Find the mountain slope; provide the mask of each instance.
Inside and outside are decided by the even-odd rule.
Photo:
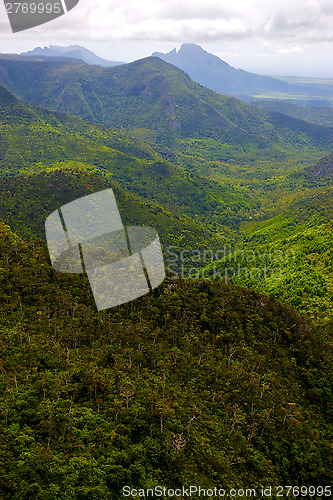
[[[0,496],[2,500],[11,500],[15,498],[77,500],[92,498],[115,500],[123,497],[125,484],[135,488],[180,488],[195,485],[205,488],[256,488],[258,495],[262,486],[297,485],[330,485],[333,477],[332,430],[332,346],[330,339],[287,307],[254,292],[207,281],[167,282],[149,295],[107,311],[96,312],[87,278],[80,275],[62,275],[51,268],[44,244],[39,241],[27,243],[11,233],[9,228],[0,224],[0,341],[1,351],[0,406],[1,410],[0,443],[1,458],[0,479]]]
[[[130,130],[137,128],[153,130],[157,141],[161,143],[176,144],[182,138],[213,138],[228,144],[253,145],[260,148],[276,143],[289,147],[293,144],[327,149],[332,145],[333,129],[317,126],[275,113],[271,114],[243,103],[233,98],[224,97],[193,82],[186,73],[158,58],[147,58],[136,62],[111,68],[92,67],[78,62],[24,62],[12,60],[0,60],[0,82],[15,94],[31,103],[66,112],[76,114],[87,120],[99,122],[109,126],[125,127]]]
[[[306,121],[310,123],[333,127],[333,107],[328,105],[319,105],[297,104],[283,100],[273,99],[275,100],[264,99],[254,100],[252,104],[270,111],[273,111]]]
[[[111,188],[113,189],[122,220],[125,225],[144,225],[156,228],[164,251],[171,245],[180,250],[190,247],[204,248],[209,247],[218,247],[220,243],[218,238],[214,235],[202,224],[184,216],[178,216],[164,209],[155,203],[146,200],[123,189],[111,178],[92,173],[82,168],[80,169],[66,169],[27,175],[0,177],[0,191],[2,195],[0,203],[0,221],[6,224],[22,236],[28,238],[34,238],[38,237],[45,240],[45,220],[53,211],[74,200],[89,194]]]
[[[248,196],[246,190],[228,185],[222,186],[192,172],[188,172],[179,166],[165,160],[147,144],[132,137],[124,132],[86,123],[80,119],[61,113],[56,113],[28,105],[14,97],[4,88],[0,89],[0,139],[1,143],[0,162],[0,175],[9,175],[81,167],[110,176],[119,186],[131,192],[156,203],[174,214],[186,215],[199,220],[215,230],[220,230],[226,225],[235,229],[249,210],[258,204]]]
[[[234,68],[227,63],[216,56],[207,52],[198,45],[191,43],[184,43],[178,51],[175,49],[168,53],[153,52],[153,56],[158,57],[169,63],[178,67],[189,74],[194,81],[224,95],[239,95],[254,94],[264,91],[278,91],[283,92],[290,91],[291,85],[280,81],[270,77],[261,76],[239,69]]]
[[[325,186],[319,190],[314,183],[315,190],[299,194],[301,199],[293,204],[288,210],[268,220],[248,224],[242,229],[243,237],[242,242],[232,249],[228,249],[227,254],[222,260],[213,263],[208,261],[206,276],[220,277],[226,281],[259,291],[267,295],[272,295],[295,307],[301,312],[308,315],[319,324],[326,324],[331,321],[333,313],[333,195],[332,177],[327,176]],[[332,157],[324,160],[311,169],[315,172],[319,168],[331,168]],[[309,168],[304,172],[311,172]]]
[[[306,176],[315,178],[332,179],[333,175],[333,153],[328,156],[324,158],[321,159],[317,164],[312,167],[309,167],[303,171],[303,174],[306,174]]]
[[[314,86],[306,88],[299,85],[295,85],[270,77],[259,75],[239,69],[234,68],[218,57],[207,52],[198,45],[191,43],[184,43],[177,53],[176,48],[170,52],[165,54],[157,52],[153,53],[153,56],[158,57],[169,63],[173,64],[183,70],[187,72],[194,81],[224,95],[230,95],[242,98],[269,92],[285,94],[308,94],[325,95],[325,91],[320,90]]]

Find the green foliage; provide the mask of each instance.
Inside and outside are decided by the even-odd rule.
[[[0,178],[0,189],[2,196],[0,207],[0,219],[24,237],[33,238],[37,237],[45,239],[45,220],[52,212],[67,203],[96,191],[112,188],[115,194],[123,223],[127,225],[143,225],[155,227],[158,232],[164,248],[170,245],[176,245],[181,249],[189,246],[204,247],[210,246],[217,247],[221,244],[218,239],[201,224],[183,216],[179,216],[167,211],[158,205],[131,194],[121,188],[108,177],[88,172],[84,169],[78,170],[67,169],[62,171],[58,170],[31,175]]]
[[[125,128],[130,131],[136,128],[154,130],[157,141],[161,144],[176,146],[181,138],[211,138],[233,145],[254,145],[258,149],[269,146],[273,143],[291,145],[329,148],[332,140],[332,129],[307,123],[279,113],[269,113],[244,103],[234,98],[223,96],[193,82],[188,75],[174,66],[166,63],[159,58],[149,57],[132,63],[108,68],[87,65],[80,62],[61,62],[0,60],[2,70],[0,83],[5,86],[16,95],[33,104],[77,115],[88,121],[101,123],[108,126]]]
[[[0,347],[2,353],[0,387],[0,446],[1,450],[0,495],[3,499],[43,499],[122,498],[122,486],[145,487],[199,484],[203,487],[222,484],[224,488],[287,484],[331,484],[333,471],[332,434],[332,345],[330,340],[290,309],[255,292],[208,281],[168,281],[150,295],[101,313],[96,313],[87,278],[79,275],[63,275],[54,271],[49,264],[45,245],[40,241],[24,242],[1,224],[0,291],[1,296]]]
[[[62,114],[55,114],[39,108],[34,108],[19,101],[2,88],[0,99],[2,106],[2,114],[0,118],[0,129],[3,146],[0,159],[0,170],[1,176],[25,173],[34,173],[70,168],[75,169],[79,167],[109,176],[113,182],[134,194],[155,202],[178,216],[186,215],[204,222],[216,230],[221,231],[228,225],[235,229],[257,204],[244,189],[227,184],[223,186],[193,172],[186,171],[183,167],[166,160],[150,146],[121,132],[87,124],[79,119]]]
[[[303,170],[331,148],[332,130],[251,108],[235,99],[225,98],[194,84],[187,75],[155,59],[148,59],[108,70],[78,63],[2,61],[2,81],[22,98],[60,110],[75,112],[90,121],[125,127],[133,133],[85,123],[82,119],[24,104],[0,86],[0,219],[30,239],[27,243],[0,222],[0,351],[0,498],[6,500],[67,500],[123,498],[121,488],[126,484],[146,487],[197,484],[206,487],[221,483],[225,488],[285,484],[331,484],[333,467],[332,436],[332,314],[333,310],[332,195],[330,184],[330,160],[322,160],[315,168]],[[231,244],[233,261],[219,262],[222,280],[169,280],[151,294],[114,309],[97,313],[86,276],[59,274],[51,268],[44,242],[33,237],[44,237],[43,223],[48,214],[71,200],[108,187],[114,189],[124,223],[156,226],[164,246],[214,250]],[[240,276],[227,271],[228,280],[264,293],[225,284],[223,274],[231,265],[244,267]],[[250,274],[253,267],[271,274],[260,279]],[[325,325],[314,326],[291,306]],[[278,266],[282,275],[271,275]],[[208,277],[211,266],[203,270]]]
[[[331,320],[333,312],[333,262],[332,258],[333,236],[333,201],[332,190],[328,190],[325,194],[321,194],[296,203],[290,210],[267,221],[258,223],[244,230],[242,242],[229,252],[227,257],[221,261],[209,264],[206,274],[212,276],[216,270],[228,281],[257,290],[268,295],[273,295],[292,305],[319,323],[326,323]]]

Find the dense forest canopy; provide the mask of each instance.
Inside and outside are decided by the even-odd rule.
[[[329,330],[317,330],[290,308],[252,291],[206,280],[167,281],[151,294],[108,311],[97,313],[87,279],[80,275],[61,275],[50,267],[45,245],[40,239],[28,243],[1,224],[1,295],[0,338],[2,355],[1,375],[1,465],[0,480],[2,498],[66,499],[93,498],[121,498],[120,489],[126,485],[152,487],[156,485],[171,486],[197,484],[208,487],[221,484],[226,488],[284,484],[329,484],[332,480],[333,463],[332,434],[332,344]]]

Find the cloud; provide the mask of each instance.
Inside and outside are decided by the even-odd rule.
[[[333,0],[230,0],[132,0],[80,0],[79,4],[66,15],[42,26],[13,35],[10,30],[3,4],[0,0],[0,44],[3,51],[17,51],[28,50],[38,45],[56,44],[61,45],[78,44],[85,45],[109,59],[128,60],[149,55],[155,50],[168,51],[184,42],[192,42],[200,44],[213,53],[240,52],[240,58],[235,57],[238,67],[242,67],[243,59],[267,61],[270,57],[291,58],[297,62],[302,58],[315,67],[320,61],[326,72],[330,66],[326,62],[333,51]],[[309,53],[316,46],[318,53],[312,55],[311,63]]]
[[[304,51],[304,48],[297,46],[292,47],[288,48],[280,49],[276,52],[281,55],[294,54],[298,54]]]
[[[210,0],[206,2],[195,0],[125,0],[121,2],[113,0],[101,0],[97,2],[90,0],[81,0],[77,7],[67,15],[53,22],[54,31],[60,35],[72,33],[72,37],[81,38],[82,34],[89,39],[134,40],[149,40],[192,41],[240,39],[278,39],[291,40],[297,37],[306,42],[331,40],[333,8],[331,0],[278,0],[238,0],[223,3],[219,0]],[[34,29],[34,34],[45,33],[51,30],[51,24]],[[1,27],[7,24],[2,15]]]
[[[220,40],[236,38],[260,38],[291,39],[298,37],[308,42],[330,40],[333,11],[331,0],[294,0],[291,4],[290,0],[236,0],[221,5],[221,0],[209,0],[205,2],[197,0],[135,0],[125,0],[121,3],[105,0],[94,10],[89,8],[89,15],[95,18],[95,29],[101,28],[100,35],[109,36],[114,39],[125,37],[129,39],[184,40],[188,41],[207,40]]]

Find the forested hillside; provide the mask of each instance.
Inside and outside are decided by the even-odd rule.
[[[167,282],[150,295],[102,313],[96,312],[87,280],[83,276],[59,274],[51,268],[44,243],[39,240],[29,243],[12,234],[7,226],[1,225],[0,252],[1,309],[0,320],[1,365],[0,492],[1,499],[121,499],[123,486],[145,487],[199,484],[203,487],[244,488],[283,484],[331,485],[333,472],[332,425],[332,344],[330,338],[299,317],[293,310],[255,292],[208,281]]]
[[[259,290],[267,295],[273,295],[292,305],[319,323],[326,323],[331,321],[333,316],[333,227],[332,223],[333,215],[333,195],[332,188],[327,187],[322,194],[314,194],[296,203],[287,211],[267,221],[249,224],[244,228],[242,242],[228,252],[226,257],[221,261],[208,263],[207,276],[213,276],[217,269],[225,281]],[[330,165],[328,159],[321,164]],[[309,171],[315,171],[315,167]]]
[[[41,238],[45,240],[45,220],[52,212],[67,203],[83,196],[112,187],[114,192],[123,223],[127,225],[144,225],[157,228],[164,249],[170,245],[177,245],[180,249],[195,246],[202,248],[209,246],[217,248],[221,245],[221,236],[208,231],[205,225],[196,222],[185,216],[179,216],[167,211],[158,205],[147,201],[124,190],[107,177],[88,172],[83,169],[72,170],[67,169],[28,175],[15,176],[0,178],[0,190],[2,194],[0,209],[0,219],[16,231],[27,238]]]
[[[63,113],[51,113],[39,107],[32,107],[17,99],[4,88],[0,89],[0,102],[1,106],[0,121],[1,143],[0,176],[80,167],[106,175],[114,182],[132,193],[153,201],[179,216],[186,215],[206,222],[209,214],[209,226],[235,226],[258,206],[256,201],[243,189],[226,183],[222,186],[214,181],[185,169],[180,159],[173,157],[173,162],[165,160],[163,156],[146,142],[131,136],[122,131],[89,124],[79,119]]]

